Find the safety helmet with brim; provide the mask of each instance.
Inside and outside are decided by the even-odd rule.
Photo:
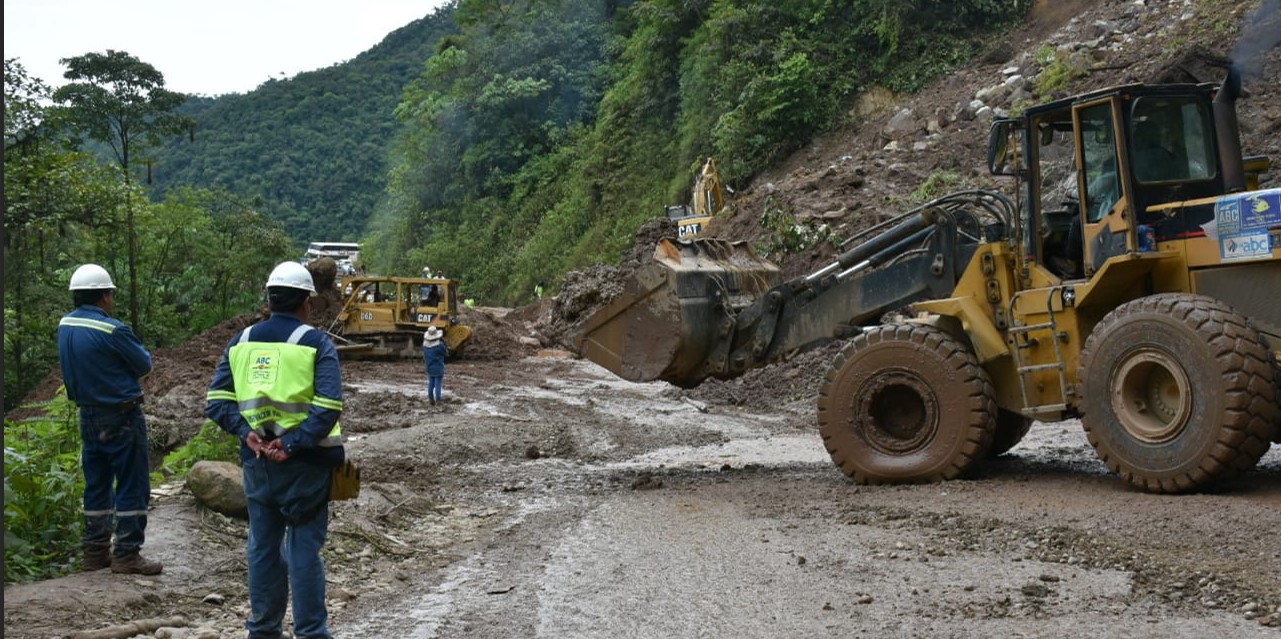
[[[96,264],[84,264],[76,269],[71,276],[69,290],[112,290],[116,288],[108,272],[102,267]]]
[[[309,270],[299,262],[287,261],[276,266],[271,273],[266,284],[267,289],[278,287],[298,289],[315,293],[316,291],[313,278]]]

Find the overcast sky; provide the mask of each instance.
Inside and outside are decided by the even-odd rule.
[[[64,84],[65,67],[57,60],[110,49],[127,52],[161,71],[169,90],[210,96],[251,91],[270,78],[283,79],[350,60],[378,43],[393,30],[432,13],[447,0],[224,0],[198,3],[181,0],[4,0],[4,59],[17,58],[29,74],[54,87]]]

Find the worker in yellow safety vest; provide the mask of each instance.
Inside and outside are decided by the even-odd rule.
[[[208,389],[206,415],[241,442],[241,457],[249,517],[248,580],[251,613],[246,623],[250,638],[279,637],[292,589],[294,637],[332,639],[327,627],[324,563],[320,554],[327,535],[331,474],[346,460],[339,417],[343,409],[341,376],[337,351],[327,334],[306,324],[316,286],[309,271],[298,262],[284,262],[272,270],[266,288],[271,317],[240,332],[228,345]]]

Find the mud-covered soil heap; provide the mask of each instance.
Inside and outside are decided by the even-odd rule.
[[[326,257],[308,262],[307,267],[312,275],[318,294],[312,298],[309,320],[309,324],[328,331],[341,310],[344,300],[342,292],[336,285],[337,277],[337,263],[331,258]]]

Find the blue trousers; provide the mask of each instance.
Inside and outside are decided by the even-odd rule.
[[[243,463],[243,474],[249,517],[249,534],[247,547],[248,579],[251,613],[246,623],[250,639],[277,639],[281,633],[283,620],[292,589],[294,636],[298,639],[332,639],[327,627],[325,565],[320,553],[326,539],[328,522],[328,499],[332,470],[327,467],[295,460],[276,463],[263,458],[254,458]]]
[[[441,397],[443,382],[443,375],[429,375],[428,380],[428,396],[430,401],[440,401]]]
[[[85,527],[82,543],[85,550],[105,550],[111,546],[113,531],[115,535],[115,555],[121,557],[138,552],[144,543],[150,490],[148,441],[145,420],[141,406],[125,413],[115,408],[86,407],[80,407],[81,459],[85,485],[83,500]]]

